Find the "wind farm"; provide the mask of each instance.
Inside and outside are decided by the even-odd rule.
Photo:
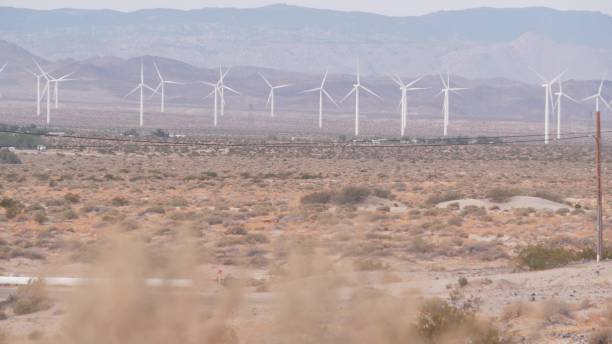
[[[0,115],[0,343],[164,343],[429,344],[612,343],[611,291],[612,261],[609,227],[612,157],[612,84],[607,76],[612,47],[606,39],[612,14],[547,8],[456,8],[460,2],[443,1],[438,13],[402,16],[401,4],[383,0],[376,6],[394,14],[359,12],[356,1],[345,11],[282,5],[248,8],[211,8],[184,10],[165,0],[170,9],[110,10],[64,9],[49,10],[0,7]]]

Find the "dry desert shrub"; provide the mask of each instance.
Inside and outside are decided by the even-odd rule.
[[[49,298],[45,287],[42,282],[33,282],[31,284],[19,287],[16,293],[10,296],[9,301],[12,305],[14,315],[23,315],[30,314],[49,309],[53,303]]]
[[[496,188],[489,190],[486,195],[486,198],[494,202],[502,203],[507,201],[511,198],[520,194],[520,190],[508,188]]]

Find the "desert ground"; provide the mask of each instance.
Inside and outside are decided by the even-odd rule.
[[[576,142],[534,143],[482,146],[401,147],[309,146],[152,146],[118,143],[91,149],[84,141],[81,148],[15,151],[22,164],[0,164],[0,276],[87,277],[92,283],[78,287],[5,285],[0,288],[0,342],[13,343],[561,343],[604,343],[612,326],[612,262],[594,263],[595,211],[594,147],[588,139]],[[149,287],[143,282],[148,278],[189,279],[194,283],[186,287]],[[611,153],[604,148],[604,176],[609,172]],[[604,177],[604,194],[611,190],[612,180]],[[609,213],[612,207],[606,200],[604,212]]]

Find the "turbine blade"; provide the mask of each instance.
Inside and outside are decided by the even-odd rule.
[[[268,86],[272,88],[273,87],[269,81],[267,80],[263,74],[258,72],[258,73],[260,76],[265,82]]]
[[[305,90],[299,93],[303,94],[306,93],[311,93],[316,92],[321,90],[321,88],[315,88],[311,89]]]
[[[595,99],[599,97],[598,93],[597,95],[595,95],[585,98],[581,100],[582,102]]]
[[[343,99],[339,102],[342,103],[356,91],[356,87],[353,87],[351,91],[343,98],[341,98]]]
[[[0,73],[2,73],[8,64],[9,63],[5,63],[0,69]]]
[[[210,82],[201,81],[198,83],[202,83],[202,84],[210,86],[216,88],[217,86],[218,85]]]
[[[609,110],[612,110],[612,106],[607,102],[606,101],[603,97],[599,96],[601,97],[599,97],[605,105]]]
[[[158,76],[161,82],[164,82],[164,80],[156,63],[157,62],[154,62],[154,66]]]
[[[602,93],[603,87],[605,80],[605,76],[604,76],[601,81],[599,88],[598,94],[601,95]]]
[[[381,100],[382,100],[382,98],[374,92],[366,87],[362,85],[360,87],[367,92]]]
[[[286,85],[281,85],[273,87],[273,88],[277,89],[286,88],[292,86],[291,84],[284,84]]]
[[[129,97],[130,96],[134,93],[140,89],[141,85],[139,85],[136,87],[131,91],[127,94],[126,93],[125,98]]]
[[[212,90],[204,99],[210,98],[213,95],[217,92],[217,88],[216,88]]]
[[[336,102],[331,96],[325,89],[321,89],[321,90],[333,104],[337,107],[339,107],[339,106]]]
[[[180,82],[170,81],[162,81],[167,84],[178,85],[182,85],[185,83]]]
[[[324,86],[325,85],[328,74],[329,69],[326,69],[326,71],[320,88],[322,89]]]
[[[548,83],[546,79],[539,73],[535,70],[533,68],[529,67],[529,69],[533,72],[541,79],[543,83]]]
[[[439,76],[442,83],[444,87],[445,88],[449,88],[449,85],[447,85],[446,81],[440,72]]]
[[[153,88],[145,84],[142,84],[143,87],[153,92],[155,91]]]
[[[562,76],[567,72],[565,71],[564,71],[561,73],[552,80],[549,84],[553,84],[559,80],[560,80]]]
[[[578,101],[572,97],[566,94],[562,93],[561,96],[566,98],[570,100],[575,103],[578,103]]]
[[[157,87],[153,90],[153,92],[150,97],[151,98],[157,94],[157,93],[161,88],[163,84],[164,83],[160,82]]]
[[[28,68],[24,68],[24,70],[25,70],[30,74],[36,77],[38,77],[40,76],[29,69]]]
[[[267,109],[270,104],[273,94],[273,89],[272,89],[269,94],[269,96],[267,100],[266,107]]]
[[[237,95],[239,95],[241,94],[237,91],[229,87],[224,85],[222,88],[227,90]]]
[[[405,86],[408,88],[409,88],[414,85],[420,81],[424,78],[424,76],[420,76],[420,77],[414,80]]]
[[[424,90],[430,89],[430,87],[419,87],[417,88],[408,88],[405,90],[409,91]]]
[[[394,82],[401,88],[403,88],[405,86],[402,81],[398,76],[389,74],[388,77]]]

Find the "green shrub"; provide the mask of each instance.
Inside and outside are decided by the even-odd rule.
[[[79,203],[80,201],[80,196],[77,194],[72,193],[68,193],[64,195],[64,199],[69,202],[72,203]]]
[[[372,194],[377,197],[385,199],[393,199],[393,195],[391,191],[383,189],[377,188],[373,190]]]
[[[322,192],[317,192],[303,196],[301,199],[301,203],[304,204],[326,204],[330,202],[332,198],[332,193],[329,191],[320,191]]]
[[[383,262],[375,259],[358,259],[353,262],[354,269],[357,271],[377,271],[388,270],[389,266]]]
[[[577,255],[573,251],[562,248],[550,247],[539,245],[525,247],[520,251],[517,258],[518,260],[519,266],[528,268],[531,270],[545,270],[564,266],[577,259]]]
[[[559,203],[563,203],[564,201],[564,197],[560,195],[550,191],[537,191],[534,193],[534,197],[537,197]]]
[[[333,196],[334,202],[341,204],[356,204],[361,202],[370,195],[370,190],[364,187],[356,187],[350,186],[344,188],[338,193]]]
[[[486,197],[488,199],[491,201],[496,202],[505,202],[509,200],[511,198],[520,194],[520,191],[515,189],[503,188],[494,188],[487,192]]]
[[[52,304],[47,295],[43,282],[35,282],[28,285],[22,286],[18,288],[16,294],[11,296],[11,300],[13,301],[13,312],[17,315],[21,315],[30,314],[49,309]]]
[[[125,206],[129,204],[129,201],[123,197],[117,196],[118,197],[114,197],[111,201],[111,204],[118,207]]]
[[[456,191],[449,191],[444,193],[431,195],[426,199],[426,203],[429,205],[434,205],[445,202],[450,201],[458,200],[464,198],[464,196],[460,193]]]
[[[1,200],[0,201],[0,207],[4,208],[6,212],[5,214],[8,219],[11,219],[22,213],[25,208],[25,206],[20,202],[11,198],[6,197]]]
[[[20,164],[22,163],[18,156],[13,152],[12,152],[7,149],[0,149],[0,164]]]

